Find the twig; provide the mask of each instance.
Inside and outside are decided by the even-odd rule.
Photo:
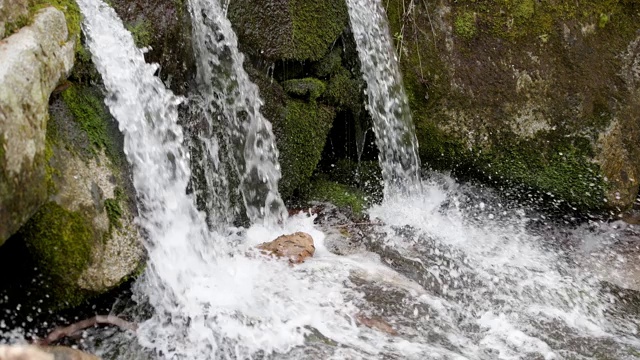
[[[342,228],[350,226],[369,225],[374,226],[374,225],[378,226],[385,225],[381,222],[354,222],[356,223],[351,223],[339,225],[335,226],[338,228]]]
[[[137,329],[137,324],[122,319],[116,316],[110,315],[96,315],[94,317],[80,321],[65,327],[59,327],[55,329],[44,338],[35,340],[34,343],[38,345],[42,345],[47,346],[65,337],[70,337],[82,330],[98,325],[113,325],[125,330],[130,330],[135,332]]]

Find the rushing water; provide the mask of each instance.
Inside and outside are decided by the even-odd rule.
[[[134,287],[134,299],[144,311],[136,334],[105,332],[97,342],[87,337],[88,346],[107,359],[470,359],[633,359],[640,356],[640,320],[636,312],[626,311],[618,293],[601,287],[599,273],[589,271],[600,257],[591,257],[593,242],[612,238],[616,231],[594,232],[587,226],[576,230],[549,223],[531,211],[501,201],[499,197],[476,188],[460,185],[449,178],[435,175],[412,190],[411,179],[418,183],[417,169],[403,165],[410,192],[388,194],[383,203],[370,209],[371,224],[350,224],[347,218],[327,207],[320,217],[302,213],[277,223],[259,221],[248,229],[221,226],[212,231],[186,191],[191,172],[176,109],[180,101],[153,75],[157,67],[148,65],[113,10],[99,0],[78,0],[84,17],[83,28],[95,63],[104,80],[109,107],[125,137],[125,152],[131,164],[140,208],[139,223],[147,240],[148,266]],[[294,231],[306,231],[315,238],[316,256],[295,267],[255,252],[255,245]],[[195,23],[199,19],[217,31],[228,24],[216,7],[199,8],[195,0],[191,3]],[[275,164],[271,171],[260,175],[278,177]],[[270,161],[272,154],[254,161]],[[239,55],[227,46],[225,53]],[[212,153],[216,152],[216,142],[210,143]],[[250,217],[261,221],[261,212]],[[233,75],[221,71],[220,77]],[[234,38],[228,32],[222,38]]]
[[[407,98],[404,89],[397,59],[394,51],[385,13],[380,0],[347,0],[351,26],[356,43],[364,80],[367,85],[368,108],[373,120],[373,127],[376,134],[376,142],[379,152],[379,159],[387,193],[409,187],[419,182],[420,176],[420,164],[417,148],[418,144]]]
[[[230,159],[239,179],[239,189],[243,196],[246,212],[251,223],[263,219],[273,222],[282,221],[286,215],[286,210],[278,191],[278,183],[280,172],[274,135],[270,124],[259,111],[262,104],[257,86],[251,82],[242,65],[245,57],[238,51],[237,39],[229,21],[225,16],[220,0],[189,0],[189,6],[193,28],[192,37],[198,63],[198,79],[202,97],[203,114],[209,128],[219,128],[226,129],[221,142],[225,142],[227,150],[234,155]],[[216,177],[221,168],[221,164],[214,164],[218,166],[207,166],[206,178],[210,179]],[[211,150],[212,145],[217,148],[220,142],[212,144],[205,139],[209,153],[215,153],[216,149]]]

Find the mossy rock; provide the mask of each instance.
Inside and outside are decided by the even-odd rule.
[[[305,196],[309,201],[328,202],[340,208],[347,208],[357,216],[361,216],[368,203],[364,194],[361,190],[342,184],[321,178],[318,178],[311,181],[309,185],[304,189]]]
[[[284,119],[274,122],[274,128],[280,153],[280,163],[282,171],[282,178],[280,184],[280,192],[284,198],[290,197],[294,191],[307,183],[319,161],[336,112],[330,107],[323,105],[293,99],[286,102]]]
[[[311,0],[240,0],[231,2],[229,6],[228,15],[242,44],[247,47],[249,52],[271,60],[319,60],[326,54],[333,42],[337,39],[347,26],[348,18],[346,2],[338,0],[317,1]]]
[[[13,20],[12,16],[7,19],[9,20],[5,25],[5,36],[8,36],[23,27],[32,23],[34,15],[39,10],[49,6],[53,6],[64,13],[67,21],[67,26],[69,33],[69,39],[76,39],[79,37],[81,29],[81,16],[79,8],[75,0],[18,0],[13,6],[20,4],[26,5],[26,11],[20,11],[19,16]],[[5,15],[0,12],[0,16]],[[9,0],[10,3],[15,0]]]
[[[285,81],[282,84],[284,91],[293,96],[306,99],[313,102],[325,93],[326,87],[325,83],[319,79],[313,78],[306,78],[302,79],[293,79]]]
[[[61,307],[78,305],[87,294],[78,291],[77,282],[82,273],[88,266],[91,259],[91,249],[96,239],[92,224],[82,213],[69,211],[54,202],[49,202],[41,207],[38,211],[20,231],[18,236],[25,241],[36,262],[41,269],[46,269],[45,281],[51,292],[52,301]]]
[[[640,163],[634,160],[640,157],[639,82],[630,75],[638,55],[640,4],[632,1],[574,1],[542,2],[519,0],[501,2],[479,1],[446,1],[442,3],[426,3],[410,8],[404,7],[402,1],[392,0],[386,3],[391,30],[402,43],[399,53],[400,65],[418,135],[420,155],[425,167],[492,182],[531,189],[583,211],[608,209],[619,211],[631,206],[637,195],[640,177]]]

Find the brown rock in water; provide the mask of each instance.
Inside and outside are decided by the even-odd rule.
[[[270,242],[264,243],[258,246],[258,248],[269,254],[274,255],[279,258],[284,257],[288,258],[291,263],[300,264],[308,257],[312,257],[315,251],[315,247],[313,242],[313,238],[308,234],[303,232],[296,232],[295,234],[283,235]]]
[[[356,321],[360,324],[368,327],[374,329],[378,330],[393,336],[397,336],[398,332],[387,322],[379,316],[367,316],[359,312],[355,317]]]
[[[94,355],[67,347],[60,346],[44,347],[29,345],[0,345],[0,360],[101,360]]]

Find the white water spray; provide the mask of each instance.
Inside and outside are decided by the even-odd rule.
[[[412,187],[420,182],[420,161],[418,156],[417,141],[407,97],[405,93],[387,22],[386,16],[380,0],[347,0],[351,26],[357,47],[363,77],[367,85],[368,109],[372,117],[379,157],[386,193],[390,193]]]

